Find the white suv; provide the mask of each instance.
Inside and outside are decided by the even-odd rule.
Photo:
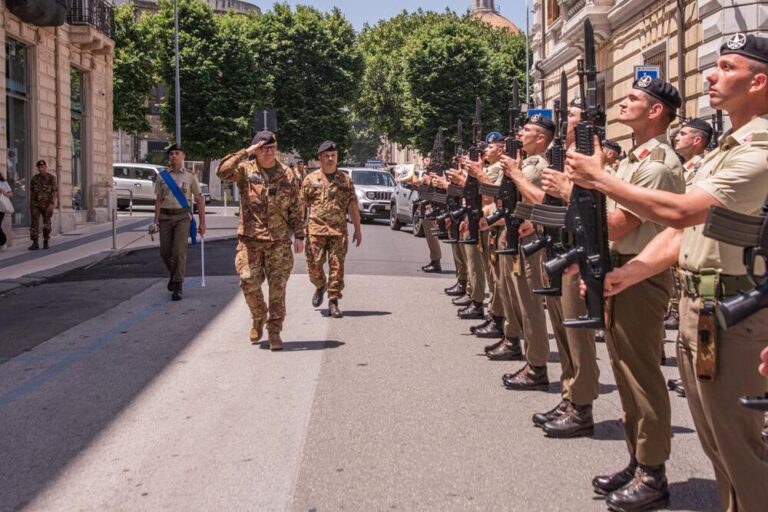
[[[168,169],[167,167],[149,164],[129,163],[113,163],[113,183],[117,196],[117,207],[121,210],[128,209],[132,197],[134,205],[155,205],[154,184],[160,173]],[[210,203],[211,199],[208,184],[200,183],[206,205]]]

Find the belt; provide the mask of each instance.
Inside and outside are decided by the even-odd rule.
[[[753,286],[747,275],[740,275],[736,276],[732,275],[720,274],[717,280],[718,286],[714,294],[715,298],[721,298],[736,295],[742,290],[751,289]],[[692,297],[705,297],[713,295],[712,293],[705,290],[706,284],[702,287],[702,281],[709,281],[706,277],[713,274],[705,272],[696,273],[680,269],[678,270],[683,292]]]
[[[614,252],[610,252],[611,262],[614,268],[618,268],[625,265],[632,259],[637,255],[633,254],[627,255]]]
[[[187,213],[189,213],[190,209],[188,208],[176,208],[178,209],[170,208],[161,208],[161,210],[160,210],[162,214],[171,215],[179,215]]]

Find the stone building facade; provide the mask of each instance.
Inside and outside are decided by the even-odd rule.
[[[615,122],[618,104],[630,89],[633,82],[635,66],[655,65],[660,67],[662,78],[677,86],[685,100],[680,114],[689,117],[706,117],[712,114],[705,91],[705,76],[714,65],[723,38],[738,32],[768,32],[768,4],[760,0],[646,0],[533,0],[533,19],[531,33],[531,45],[534,58],[533,75],[535,104],[551,108],[553,100],[559,96],[559,79],[561,71],[565,70],[569,81],[569,99],[578,92],[577,61],[583,54],[583,22],[588,16],[594,28],[597,42],[598,94],[608,113],[607,136],[620,142],[625,150],[631,147],[631,135],[628,128]]]
[[[8,10],[4,4],[0,5],[0,35],[4,41],[0,48],[5,65],[0,72],[0,85],[6,93],[0,96],[0,115],[4,116],[0,129],[0,171],[8,180],[14,193],[13,201],[15,213],[6,216],[4,227],[6,233],[13,232],[16,237],[26,236],[30,220],[28,192],[31,178],[36,172],[35,162],[43,158],[59,183],[59,199],[53,220],[54,233],[68,232],[87,222],[106,222],[109,218],[108,198],[112,182],[112,77],[114,45],[111,35],[111,6],[106,0],[90,0],[88,9],[83,9],[82,2],[74,1],[66,24],[56,27],[42,27],[23,22]],[[99,16],[94,16],[93,6],[99,6]]]

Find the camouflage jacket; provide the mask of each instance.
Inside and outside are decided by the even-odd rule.
[[[308,175],[303,181],[301,192],[302,210],[306,212],[309,208],[307,227],[308,235],[335,236],[347,235],[346,215],[350,205],[358,202],[354,187],[350,177],[341,171],[336,171],[334,179],[330,182],[321,170],[317,170]]]
[[[278,162],[278,169],[270,180],[256,160],[249,160],[245,149],[222,158],[216,174],[223,181],[236,183],[240,193],[241,211],[238,230],[238,235],[253,241],[273,242],[278,241],[290,241],[290,232],[298,239],[304,238],[304,222],[299,200],[299,184],[292,171],[286,166]]]
[[[36,206],[48,206],[53,202],[57,195],[57,185],[55,176],[49,173],[41,174],[40,173],[33,176],[31,180],[31,186],[30,190],[31,194],[30,204]]]

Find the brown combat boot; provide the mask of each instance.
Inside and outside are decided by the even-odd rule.
[[[263,318],[258,320],[254,319],[253,322],[252,327],[250,330],[249,336],[251,344],[255,345],[259,343],[262,337],[263,333],[263,329],[265,322]]]
[[[279,332],[268,332],[268,338],[269,346],[271,351],[278,351],[283,350],[283,343],[281,338]]]
[[[546,391],[549,387],[549,383],[546,365],[540,367],[527,364],[522,371],[519,371],[510,378],[503,378],[503,382],[506,388],[512,390],[533,390]]]
[[[568,438],[584,436],[591,437],[594,432],[594,423],[591,404],[581,405],[571,403],[563,414],[545,423],[542,427],[547,436],[555,438]]]
[[[647,510],[654,510],[667,507],[670,497],[664,464],[653,466],[641,465],[635,471],[634,478],[624,487],[611,493],[606,500],[609,510],[624,512],[633,512]]]

